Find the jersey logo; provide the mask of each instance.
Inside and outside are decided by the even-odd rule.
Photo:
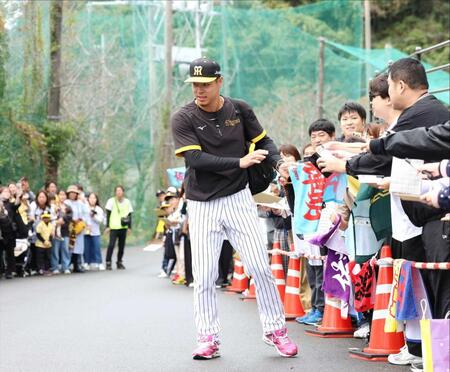
[[[200,126],[197,128],[203,131],[206,127],[208,125],[203,125],[205,126]]]
[[[203,66],[194,66],[194,76],[202,76],[202,70]]]
[[[238,117],[237,119],[231,120],[232,119],[226,120],[225,121],[225,126],[228,127],[233,127],[239,124],[240,124],[240,120]]]

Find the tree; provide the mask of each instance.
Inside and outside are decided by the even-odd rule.
[[[5,91],[6,81],[6,75],[5,64],[8,58],[8,53],[7,36],[5,30],[4,24],[4,20],[2,15],[0,12],[0,99],[2,99],[4,95]]]
[[[63,128],[64,123],[60,123],[60,101],[61,79],[60,73],[61,65],[61,57],[63,10],[63,5],[62,0],[53,0],[51,4],[50,13],[50,67],[48,96],[47,117],[48,121],[43,125],[42,132],[45,136],[46,151],[47,155],[45,163],[46,180],[58,181],[58,169],[60,160],[62,159],[66,150],[66,145],[72,140],[73,134],[71,127]]]
[[[62,43],[61,39],[62,35],[63,9],[63,4],[61,0],[53,0],[50,11],[50,68],[49,85],[47,117],[49,120],[58,121],[60,120],[60,99],[61,79],[60,75],[61,63],[61,47]],[[57,164],[53,164],[56,168],[50,171],[57,173],[57,168]]]
[[[379,0],[375,1],[371,1],[372,25],[373,29],[373,43],[375,48],[383,48],[387,43],[403,51],[408,54],[414,52],[416,47],[419,46],[424,48],[438,43],[447,40],[449,36],[448,31],[450,27],[450,3],[445,0],[430,0],[426,1],[416,0]],[[434,65],[440,65],[448,62],[448,48],[444,48],[428,53],[423,56],[424,60]]]

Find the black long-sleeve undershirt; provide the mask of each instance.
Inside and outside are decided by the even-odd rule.
[[[438,160],[442,158],[448,157],[450,150],[450,123],[447,121],[446,123],[433,126],[429,128],[425,127],[421,127],[394,133],[382,138],[372,140],[370,143],[370,149],[372,153],[376,155],[380,154],[383,155],[387,154],[401,158],[407,157],[423,159],[427,161],[431,161]]]
[[[270,164],[276,169],[277,169],[279,161],[281,160],[281,157],[277,148],[275,144],[272,139],[268,136],[266,134],[266,136],[256,143],[256,149],[260,149],[267,150],[269,154],[268,154],[266,158],[269,163]]]
[[[212,172],[216,172],[226,170],[238,168],[240,167],[240,158],[228,157],[221,157],[217,156],[198,150],[191,150],[184,153],[184,157],[188,166],[194,169],[203,170]]]
[[[184,156],[187,165],[193,169],[203,170],[207,171],[214,172],[238,168],[240,167],[240,158],[230,157],[221,157],[198,150],[185,151]],[[269,137],[266,136],[257,143],[257,149],[264,149],[269,152],[267,159],[271,165],[275,168],[278,162],[281,158],[274,143]]]

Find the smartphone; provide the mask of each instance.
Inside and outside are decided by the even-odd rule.
[[[320,168],[317,163],[318,159],[322,156],[316,152],[307,158],[306,156],[304,160],[310,162],[319,170],[320,170]],[[333,173],[327,172],[322,172],[323,176],[327,178]]]

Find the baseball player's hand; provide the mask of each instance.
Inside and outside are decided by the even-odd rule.
[[[260,150],[256,150],[253,152],[248,154],[242,158],[240,160],[240,168],[247,168],[255,164],[259,164],[260,163],[265,159],[268,154],[268,151],[259,149]]]

